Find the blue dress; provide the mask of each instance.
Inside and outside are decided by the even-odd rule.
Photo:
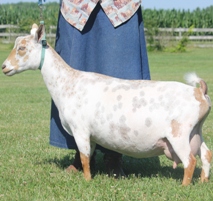
[[[71,66],[76,69],[83,70],[81,71],[95,72],[119,78],[128,79],[150,79],[150,74],[144,33],[144,29],[142,17],[141,8],[126,22],[115,28],[113,26],[107,17],[99,4],[97,4],[84,28],[81,32],[68,23],[59,11],[59,16],[56,37],[56,44],[55,49],[60,56]],[[62,148],[77,149],[77,147],[73,137],[64,131],[61,125],[57,108],[52,101],[51,113],[50,132],[50,144]],[[103,147],[97,146],[96,148],[103,150]]]

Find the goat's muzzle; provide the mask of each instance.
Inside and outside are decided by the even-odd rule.
[[[5,75],[7,73],[6,64],[3,64],[2,67],[2,71]]]
[[[6,65],[4,63],[2,66],[2,70],[6,68]]]
[[[9,73],[13,70],[7,69],[7,68],[6,64],[3,64],[2,66],[2,70],[5,75],[9,75],[7,74]]]

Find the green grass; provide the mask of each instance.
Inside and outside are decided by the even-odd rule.
[[[68,174],[64,170],[72,161],[74,152],[49,146],[50,98],[39,71],[30,71],[11,77],[7,77],[0,73],[0,200],[9,200],[13,201],[17,200],[26,201],[33,200],[37,201],[52,200],[99,200],[111,200],[115,201],[126,200],[190,200],[212,200],[213,196],[213,177],[208,183],[202,184],[199,181],[201,163],[199,160],[195,171],[192,184],[187,187],[182,187],[181,183],[183,175],[183,169],[181,164],[176,170],[172,170],[172,162],[162,156],[158,158],[148,159],[135,159],[128,157],[124,157],[124,169],[128,174],[128,178],[116,180],[108,177],[107,178],[103,163],[102,154],[98,152],[97,161],[97,167],[94,173],[94,179],[90,182],[85,181],[81,172],[74,174]],[[200,77],[204,78],[208,84],[210,97],[213,99],[213,64],[212,49],[188,49],[186,53],[170,53],[166,52],[158,53],[155,52],[149,53],[149,57],[152,79],[157,80],[172,80],[183,81],[183,74],[190,71],[196,71]],[[203,135],[206,143],[211,150],[213,147],[213,114],[211,113],[205,123],[203,129]],[[9,53],[11,47],[0,45],[0,65]]]

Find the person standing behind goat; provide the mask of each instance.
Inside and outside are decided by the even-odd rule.
[[[84,71],[100,73],[106,75],[124,79],[150,79],[149,67],[144,32],[144,28],[141,7],[141,0],[61,0],[57,28],[55,49],[60,56],[64,59],[66,63],[76,69]],[[53,101],[52,103],[51,110],[50,135],[50,144],[61,148],[74,149],[76,150],[74,161],[67,169],[68,171],[72,170],[76,171],[82,168],[80,158],[79,152],[73,137],[68,134],[62,127],[59,117],[58,111]],[[103,148],[98,145],[96,148],[101,150],[104,154],[104,160],[108,174],[113,174],[119,176],[124,176],[122,165],[122,155],[118,153]],[[91,166],[95,166],[95,162],[94,155],[91,159]]]

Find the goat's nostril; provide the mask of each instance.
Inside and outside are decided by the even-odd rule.
[[[6,66],[4,63],[2,66],[2,70],[7,67]]]

